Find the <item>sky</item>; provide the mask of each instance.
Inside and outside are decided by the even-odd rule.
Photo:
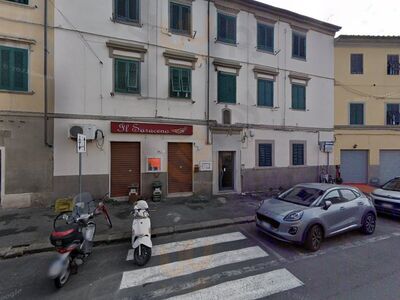
[[[375,35],[400,35],[400,6],[397,0],[305,0],[301,1],[297,0],[257,0],[267,4],[285,9],[340,26],[342,27],[341,31],[337,34]]]

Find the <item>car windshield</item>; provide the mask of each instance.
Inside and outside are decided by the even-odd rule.
[[[396,191],[400,191],[400,178],[396,179],[391,180],[382,186],[382,189],[387,190]]]
[[[322,190],[313,188],[303,187],[294,187],[294,188],[282,194],[278,197],[278,199],[297,204],[307,206],[309,206],[324,193]]]

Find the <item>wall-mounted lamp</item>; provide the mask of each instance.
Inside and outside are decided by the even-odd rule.
[[[359,146],[356,144],[355,144],[353,145],[353,149],[355,149]]]

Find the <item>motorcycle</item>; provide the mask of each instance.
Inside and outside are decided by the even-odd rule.
[[[49,269],[48,276],[53,279],[56,287],[61,288],[66,284],[71,274],[76,274],[79,266],[83,264],[92,251],[93,243],[96,229],[95,216],[104,214],[109,227],[112,228],[112,223],[106,208],[102,200],[96,207],[95,201],[89,193],[82,193],[74,197],[74,206],[73,211],[65,212],[60,213],[54,220],[53,227],[53,231],[50,236],[50,243],[55,246],[58,256],[56,260],[51,265]],[[59,221],[64,221],[62,225],[58,225]],[[103,200],[108,196],[106,195]]]
[[[134,250],[134,259],[135,263],[139,266],[143,266],[149,261],[151,257],[151,253],[152,245],[151,236],[150,232],[151,228],[150,216],[148,210],[148,206],[147,202],[143,200],[139,200],[135,205],[134,210],[130,213],[133,214],[132,233],[132,247]]]

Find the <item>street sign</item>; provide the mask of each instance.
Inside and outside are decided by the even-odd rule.
[[[78,134],[77,137],[77,153],[86,153],[86,136],[82,134]]]

